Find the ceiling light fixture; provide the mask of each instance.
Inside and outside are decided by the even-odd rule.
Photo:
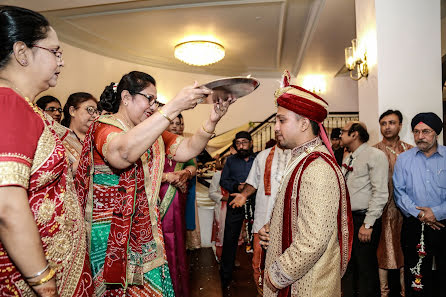
[[[194,40],[180,43],[175,46],[174,54],[176,58],[185,63],[190,65],[197,66],[204,66],[212,64],[217,62],[223,59],[225,55],[225,50],[223,46],[217,42],[201,40]]]

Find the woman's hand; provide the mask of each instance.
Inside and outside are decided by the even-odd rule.
[[[234,103],[237,99],[231,95],[228,95],[227,100],[223,100],[220,96],[217,102],[215,102],[212,110],[210,116],[210,121],[216,123],[225,115],[228,109],[230,104]]]
[[[212,90],[202,86],[200,88],[195,80],[194,85],[185,87],[168,103],[170,106],[170,102],[174,106],[178,108],[179,112],[190,109],[194,108],[197,104],[204,100],[208,95],[212,93]]]
[[[41,285],[32,287],[36,292],[38,296],[43,297],[59,297],[57,290],[55,278],[54,278],[49,281],[48,282]]]

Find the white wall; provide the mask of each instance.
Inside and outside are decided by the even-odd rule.
[[[377,0],[373,1],[356,0],[357,32],[358,40],[367,42],[367,49],[370,72],[368,79],[360,79],[358,86],[360,119],[365,122],[368,127],[371,137],[370,143],[376,143],[380,138],[378,120],[379,115],[387,109],[399,109],[405,118],[403,122],[403,129],[400,135],[403,140],[413,143],[413,137],[411,133],[410,122],[414,115],[420,112],[435,112],[442,118],[441,59],[441,35],[440,0],[431,0],[427,1],[419,0]]]
[[[64,105],[69,94],[82,91],[91,93],[98,99],[105,86],[113,81],[118,82],[123,75],[133,70],[137,70],[149,73],[156,79],[158,92],[167,98],[172,98],[184,86],[193,84],[196,79],[201,85],[219,77],[208,75],[200,75],[149,67],[135,64],[103,56],[62,43],[63,53],[65,64],[56,87],[45,92],[44,94],[50,94],[60,99]],[[233,105],[217,127],[217,134],[224,132],[249,121],[261,121],[276,111],[273,96],[275,90],[279,85],[278,78],[272,79],[259,79],[261,83],[258,89],[248,96],[241,99]],[[186,132],[194,132],[198,129],[208,116],[210,105],[199,105],[193,110],[184,112]]]
[[[325,91],[317,94],[329,103],[329,112],[358,112],[358,93],[357,82],[352,80],[347,74],[344,76],[333,77],[333,75],[322,75],[325,86]],[[296,84],[300,86],[306,87],[304,82],[306,75],[311,75],[311,73],[304,73],[297,76],[296,80]]]

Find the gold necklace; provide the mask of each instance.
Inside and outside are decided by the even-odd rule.
[[[120,123],[125,129],[126,130],[132,129],[131,128],[131,126],[129,122],[124,118],[120,119],[121,116],[118,117],[116,114],[114,116],[119,123],[120,121]]]
[[[386,145],[387,146],[385,146],[388,151],[390,151],[390,152],[398,157],[399,155],[399,153],[396,153],[395,150],[394,150],[390,147]],[[406,150],[406,148],[403,142],[401,142],[401,144],[403,148],[403,152],[407,151]],[[398,144],[397,145],[398,147]]]
[[[18,88],[10,81],[6,79],[2,78],[3,81],[7,82],[7,85],[15,91],[19,95],[23,98],[25,99],[25,100],[30,106],[33,110],[34,112],[41,116],[42,119],[45,119],[45,117],[40,108],[39,108],[26,96],[25,96],[23,92]]]

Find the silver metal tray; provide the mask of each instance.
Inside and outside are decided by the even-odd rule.
[[[212,104],[218,101],[218,98],[222,98],[223,100],[227,100],[230,95],[238,99],[247,95],[253,92],[260,84],[260,83],[257,79],[249,77],[233,77],[229,78],[225,78],[212,81],[204,85],[205,87],[213,90],[213,93],[206,98],[202,103],[205,104]]]

